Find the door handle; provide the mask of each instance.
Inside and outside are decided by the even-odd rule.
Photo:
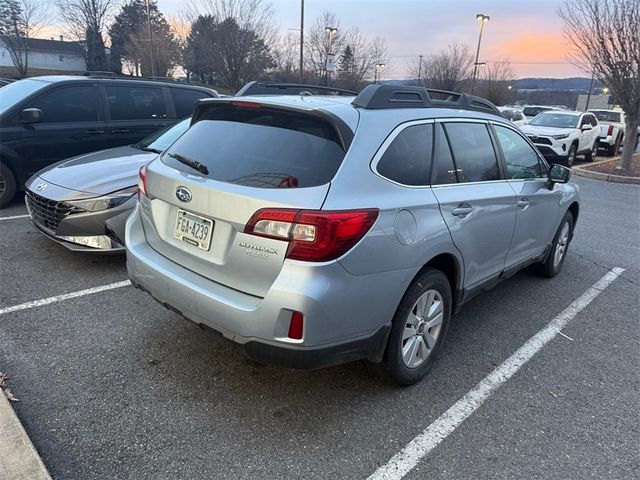
[[[97,135],[104,134],[104,130],[92,129],[84,132],[85,135]]]
[[[452,214],[455,216],[464,217],[472,212],[473,208],[469,205],[467,204],[461,204],[452,210]]]
[[[517,201],[516,206],[522,209],[526,209],[530,204],[529,200],[525,197]]]
[[[130,133],[129,132],[131,131],[128,129],[115,129],[111,130],[111,133],[118,134]]]

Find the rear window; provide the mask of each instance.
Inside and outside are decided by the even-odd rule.
[[[196,161],[206,166],[208,170],[207,178],[230,183],[260,188],[282,188],[311,187],[326,184],[333,178],[345,155],[334,127],[328,121],[305,114],[264,107],[260,108],[249,108],[237,107],[227,104],[222,104],[211,109],[181,137],[163,156],[162,161],[175,168],[186,171],[195,172],[188,166],[171,157],[172,154]]]
[[[621,123],[621,116],[619,112],[599,111],[591,111],[596,116],[599,121],[606,122]]]

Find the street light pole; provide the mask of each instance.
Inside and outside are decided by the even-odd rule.
[[[328,43],[326,60],[325,64],[326,84],[328,87],[330,84],[330,79],[329,64],[328,66],[329,60],[329,56],[332,55],[332,47],[333,37],[338,28],[327,26],[324,31],[328,34]]]
[[[301,0],[300,24],[300,48],[299,57],[300,55],[299,62],[299,80],[302,85],[304,77],[303,68],[303,60],[304,38],[304,0]]]
[[[589,108],[589,105],[592,93],[592,91],[595,75],[595,70],[592,70],[592,74],[589,86],[588,95],[587,94],[586,104],[584,109],[586,112]]]
[[[382,69],[386,66],[382,63],[377,63],[375,67],[374,76],[374,84],[378,84],[381,80],[381,73]]]
[[[472,85],[471,93],[474,93],[479,63],[478,63],[482,37],[485,23],[489,21],[490,17],[481,13],[476,15],[476,20],[479,20],[481,24],[478,43],[477,48],[474,65]]]
[[[147,16],[148,36],[150,50],[151,64],[151,76],[154,77],[156,76],[155,67],[155,61],[153,41],[152,32],[151,20],[150,5],[150,0],[145,0]]]
[[[422,83],[421,80],[421,71],[422,67],[423,55],[419,55],[419,61],[418,80],[418,84],[420,87]]]

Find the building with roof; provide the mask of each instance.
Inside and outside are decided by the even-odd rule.
[[[62,73],[81,73],[87,70],[83,47],[78,42],[66,41],[60,35],[60,40],[32,38],[27,39],[28,76]],[[4,36],[0,35],[0,76],[14,77],[18,74],[4,40]]]

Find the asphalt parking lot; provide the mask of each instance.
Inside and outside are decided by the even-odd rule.
[[[418,385],[400,389],[363,361],[314,372],[290,371],[250,362],[234,344],[165,310],[140,291],[124,287],[0,314],[0,370],[10,375],[9,386],[19,402],[12,404],[52,476],[57,479],[282,478],[366,478],[382,466],[542,328],[616,266],[626,270],[571,320],[569,324],[412,469],[405,478],[477,479],[482,478],[637,478],[640,474],[640,411],[637,404],[640,396],[640,186],[612,184],[576,177],[584,204],[562,273],[550,281],[522,272],[466,305],[455,319],[442,352],[430,375]],[[74,254],[44,238],[31,227],[19,200],[0,213],[0,312],[18,304],[126,280],[124,257]]]

